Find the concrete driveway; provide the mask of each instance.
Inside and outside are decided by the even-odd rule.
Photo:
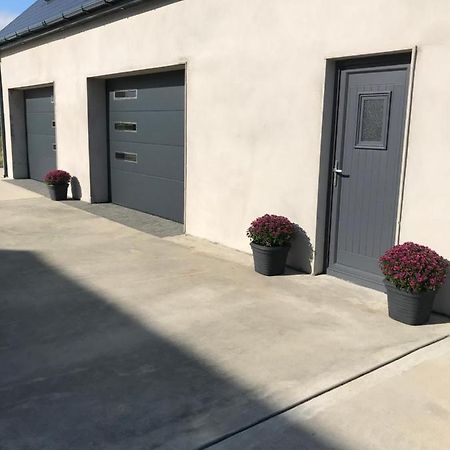
[[[55,202],[0,181],[0,284],[1,290],[0,313],[0,449],[216,449],[399,448],[395,432],[381,440],[376,437],[399,416],[370,415],[366,407],[387,396],[379,411],[389,411],[389,401],[395,402],[395,384],[401,385],[403,399],[414,395],[414,379],[421,387],[424,379],[413,374],[421,364],[436,368],[435,391],[426,395],[427,415],[449,424],[448,377],[441,374],[449,357],[447,339],[431,345],[449,334],[450,326],[440,315],[433,318],[434,324],[414,328],[387,319],[384,295],[325,276],[293,275],[269,278],[253,273],[250,256],[186,236],[159,238],[65,204]],[[437,424],[433,433],[441,444],[450,436]],[[407,431],[416,435],[417,448],[425,448],[413,421]],[[409,383],[403,383],[402,373],[410,374]],[[402,411],[408,412],[410,406],[406,402]],[[344,395],[349,389],[358,395]]]

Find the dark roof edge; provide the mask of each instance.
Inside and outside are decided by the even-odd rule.
[[[145,0],[97,0],[92,2],[87,6],[82,6],[71,10],[65,11],[58,15],[31,26],[25,28],[0,39],[0,51],[20,44],[26,41],[34,40],[42,36],[59,31],[61,28],[75,25],[82,22],[93,20],[98,17],[129,7],[145,2]]]

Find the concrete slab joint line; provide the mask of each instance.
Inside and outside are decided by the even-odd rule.
[[[331,386],[294,403],[267,416],[253,423],[218,438],[199,447],[194,450],[204,450],[215,447],[215,445],[225,441],[230,438],[235,436],[259,425],[309,402],[323,395],[331,392],[368,375],[375,372],[380,369],[388,366],[400,360],[421,350],[448,339],[450,335],[446,335],[417,347],[385,362],[377,365],[367,370],[357,374],[347,379],[337,383]]]

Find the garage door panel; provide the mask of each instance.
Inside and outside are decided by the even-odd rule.
[[[184,72],[176,72],[152,75],[150,84],[148,77],[134,77],[122,80],[111,80],[109,83],[109,93],[110,111],[143,111],[184,110]]]
[[[29,174],[30,178],[41,181],[49,170],[56,168],[56,152],[54,146],[56,142],[55,135],[55,128],[53,127],[54,115],[53,92],[52,88],[39,88],[25,91],[25,109]]]
[[[117,112],[124,111],[183,111],[184,109],[184,86],[175,86],[161,90],[117,89],[116,91],[110,92],[109,97],[111,105],[111,111]],[[117,95],[136,95],[136,97],[120,98],[116,98]]]
[[[141,173],[175,180],[183,182],[184,178],[184,148],[179,146],[174,146],[134,143],[129,143],[111,142],[110,145],[111,152],[110,157],[111,168],[136,173]],[[136,161],[130,161],[134,157]]]
[[[42,181],[46,173],[50,170],[56,168],[56,153],[53,149],[54,139],[52,136],[44,135],[27,135],[28,142],[33,142],[33,150],[28,152],[28,161],[30,173],[30,178],[40,181]]]
[[[55,130],[52,125],[54,118],[54,114],[51,112],[46,112],[44,113],[28,113],[28,117],[29,119],[27,123],[27,133],[32,134],[44,134],[54,136],[55,134]]]
[[[127,207],[163,217],[178,222],[183,223],[184,217],[183,209],[179,206],[184,204],[184,185],[182,182],[133,173],[131,174],[125,171],[117,170],[112,169],[111,174],[112,202]]]
[[[173,111],[151,112],[115,112],[110,114],[110,141],[149,143],[163,145],[177,145],[182,146],[184,142],[184,113],[180,111]],[[128,127],[137,130],[135,131],[121,130]]]
[[[41,88],[39,89],[33,89],[26,91],[25,97],[25,101],[26,109],[28,113],[44,112],[54,113],[53,94],[53,88]]]
[[[55,163],[53,159],[45,155],[44,157],[38,159],[37,155],[33,155],[29,160],[30,166],[30,171],[29,178],[39,181],[43,181],[46,174],[49,170],[55,169]]]
[[[34,145],[33,152],[29,152],[32,154],[46,155],[54,157],[55,153],[53,146],[55,143],[55,139],[54,135],[42,134],[37,134],[27,133],[27,140],[32,141]]]

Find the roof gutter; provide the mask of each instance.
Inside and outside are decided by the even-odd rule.
[[[82,6],[76,9],[64,12],[59,15],[10,35],[0,40],[0,51],[10,49],[24,44],[45,36],[91,21],[118,11],[138,5],[148,1],[149,0],[95,0],[86,6]]]

